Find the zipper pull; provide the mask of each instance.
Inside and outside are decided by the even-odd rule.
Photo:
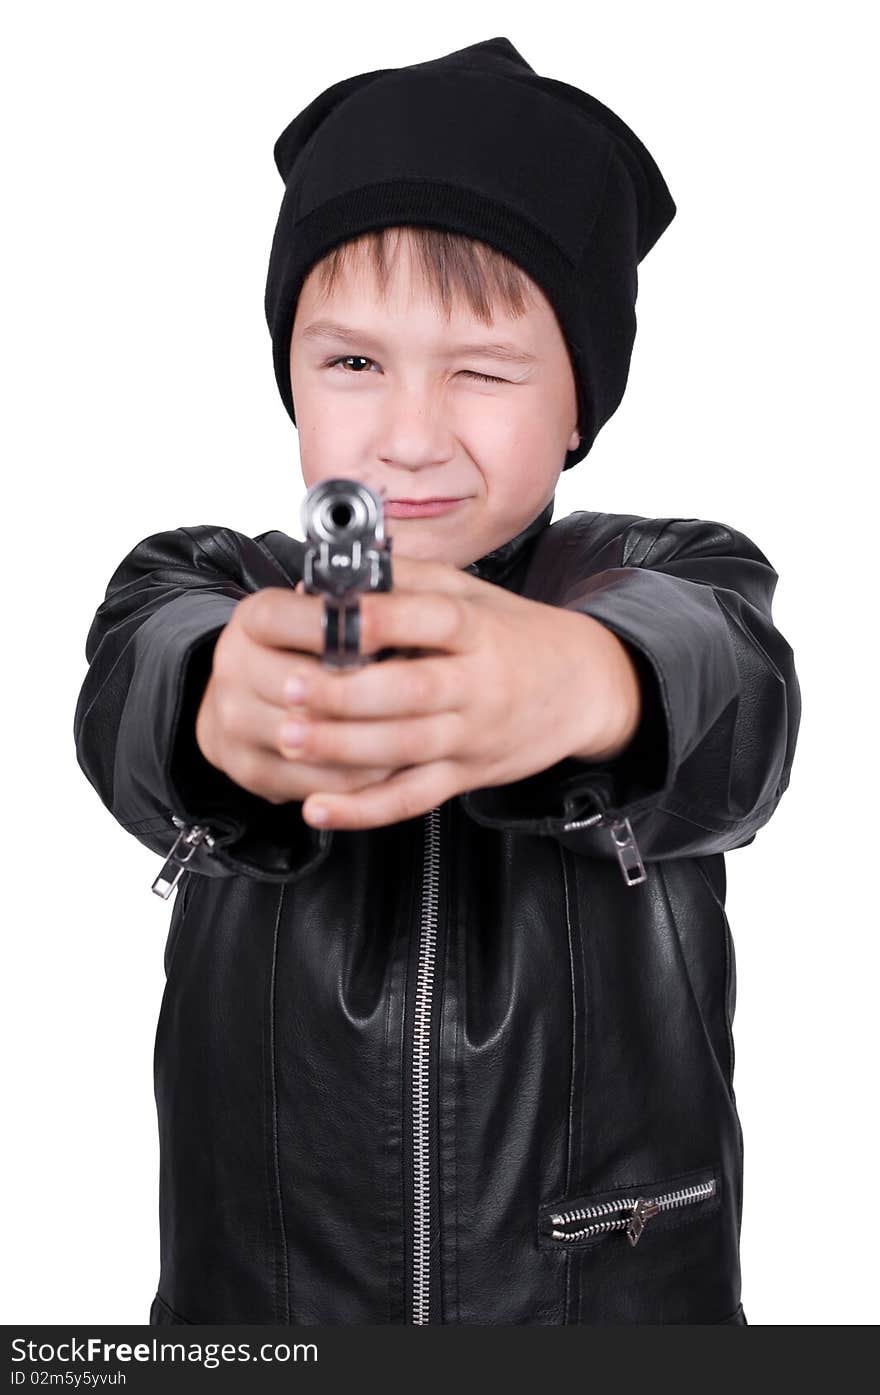
[[[636,841],[628,818],[612,820],[608,826],[625,883],[630,886],[636,885],[646,880],[646,873]]]
[[[151,888],[154,893],[167,900],[199,845],[204,843],[209,851],[213,848],[214,839],[206,826],[195,824],[187,826],[176,816],[172,815],[172,821],[180,831],[162,867]]]
[[[659,1204],[651,1198],[641,1196],[636,1202],[626,1228],[626,1233],[631,1245],[635,1246],[640,1238],[648,1219],[660,1210]]]
[[[614,818],[601,812],[585,819],[570,821],[563,825],[563,831],[567,832],[602,825],[608,828],[625,883],[630,886],[637,885],[646,881],[646,873],[636,841],[628,818]]]

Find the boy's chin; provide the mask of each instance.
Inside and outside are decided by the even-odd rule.
[[[468,564],[459,561],[452,555],[454,550],[448,540],[428,536],[428,530],[420,523],[414,531],[408,528],[401,531],[392,532],[386,528],[386,533],[391,542],[392,567],[395,558],[432,562],[441,562],[462,567]],[[416,533],[421,533],[420,537],[413,536]]]

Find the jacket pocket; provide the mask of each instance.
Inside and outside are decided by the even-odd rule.
[[[193,1325],[190,1320],[182,1316],[169,1306],[157,1291],[153,1298],[149,1314],[149,1325]]]
[[[707,1167],[653,1181],[564,1198],[539,1207],[539,1243],[541,1248],[578,1250],[600,1243],[627,1243],[634,1248],[645,1235],[661,1236],[662,1232],[706,1218],[720,1207],[720,1168]]]
[[[169,924],[164,953],[164,968],[166,980],[169,976],[177,948],[191,890],[192,873],[188,873],[184,878],[176,893]]]

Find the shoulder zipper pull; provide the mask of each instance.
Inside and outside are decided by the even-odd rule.
[[[600,812],[585,819],[570,821],[562,826],[565,832],[602,825],[608,828],[625,883],[630,886],[639,884],[646,881],[646,873],[636,841],[628,818],[613,818]]]
[[[206,826],[195,824],[187,826],[176,816],[172,816],[173,821],[180,831],[158,875],[152,885],[152,892],[167,900],[199,845],[204,843],[209,851],[213,848],[214,839]]]
[[[636,1200],[633,1210],[626,1227],[626,1233],[631,1245],[635,1246],[640,1238],[648,1219],[660,1210],[659,1204],[651,1198],[641,1197]]]

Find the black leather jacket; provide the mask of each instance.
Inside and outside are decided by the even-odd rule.
[[[786,790],[801,715],[792,650],[770,618],[777,573],[747,536],[716,521],[578,512],[551,525],[552,502],[527,529],[469,570],[520,594],[597,617],[630,646],[643,682],[643,723],[624,756],[597,766],[572,758],[513,784],[467,792],[418,818],[373,830],[316,831],[302,822],[299,803],[275,806],[243,790],[201,757],[193,727],[217,635],[245,593],[298,581],[304,543],[275,530],[253,538],[220,526],[183,527],[146,538],[117,567],[89,631],[74,733],[79,764],[116,819],[161,859],[180,836],[192,852],[172,907],[154,1060],[160,1143],[161,1270],[150,1323],[462,1324],[744,1323],[738,1264],[744,1155],[732,1080],[735,959],[725,908],[725,852],[750,843]]]

